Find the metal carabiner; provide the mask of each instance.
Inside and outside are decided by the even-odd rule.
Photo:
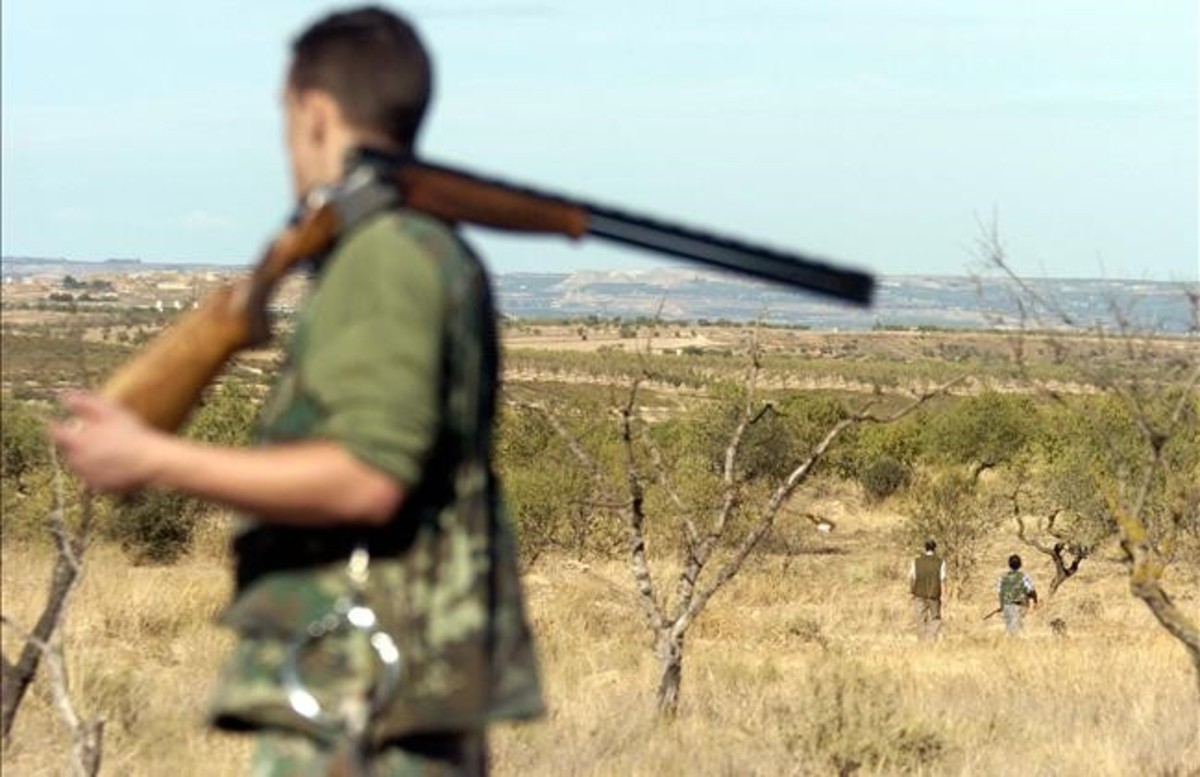
[[[400,652],[392,637],[380,628],[376,614],[364,601],[369,568],[369,553],[362,545],[352,552],[346,571],[351,583],[350,594],[337,598],[330,612],[311,623],[289,643],[281,669],[281,681],[290,707],[297,715],[333,736],[361,736],[372,718],[380,712],[393,695],[399,683],[402,667]],[[344,699],[339,714],[327,711],[313,693],[309,691],[299,667],[300,658],[309,647],[329,635],[345,629],[363,632],[381,667],[381,673],[365,691],[365,706],[357,699]],[[362,714],[354,714],[346,710],[360,709]]]

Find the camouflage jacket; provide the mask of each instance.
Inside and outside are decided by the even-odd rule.
[[[490,459],[498,365],[494,312],[486,274],[474,253],[446,225],[412,211],[392,209],[366,219],[329,257],[293,334],[284,370],[260,422],[264,444],[332,436],[356,455],[405,481],[407,498],[390,524],[374,530],[277,528],[250,522],[234,543],[238,564],[238,592],[222,620],[238,634],[236,651],[225,667],[211,712],[214,725],[232,729],[278,727],[328,737],[328,726],[299,713],[283,677],[289,667],[325,712],[370,692],[379,675],[379,661],[365,631],[333,626],[339,608],[352,598],[370,608],[399,653],[400,679],[368,723],[367,738],[379,742],[414,733],[479,729],[491,720],[535,717],[543,711],[537,667],[523,606],[514,543]],[[346,285],[344,277],[374,263],[434,268],[432,287],[415,289],[405,284],[429,285],[430,278],[387,277],[410,296],[400,308],[419,306],[421,294],[440,293],[440,319],[388,334],[401,339],[432,330],[435,374],[412,379],[413,386],[382,384],[375,393],[393,402],[386,412],[364,413],[362,422],[338,420],[344,403],[351,418],[369,393],[369,366],[420,361],[417,346],[409,353],[390,353],[380,337],[333,341],[356,344],[354,349],[328,347],[339,366],[324,377],[313,354],[314,326],[342,326],[321,298]],[[347,572],[347,559],[353,546],[367,546],[371,555],[366,584],[355,589]],[[380,279],[357,278],[358,295],[378,295]],[[387,423],[410,430],[388,436]],[[361,297],[353,296],[345,304],[358,305]],[[424,424],[408,415],[433,419]]]

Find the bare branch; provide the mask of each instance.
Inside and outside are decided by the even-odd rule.
[[[92,518],[92,498],[86,491],[81,498],[83,513],[79,533],[72,533],[65,521],[66,494],[61,471],[55,451],[51,445],[51,460],[55,473],[54,482],[55,504],[50,514],[50,529],[55,538],[58,550],[51,575],[50,588],[46,603],[31,633],[26,635],[16,664],[5,658],[1,665],[3,675],[0,685],[0,735],[7,740],[25,694],[37,673],[44,652],[43,647],[49,644],[66,612],[69,596],[82,572],[81,557],[87,542],[87,537],[83,532],[90,526]],[[3,618],[6,625],[15,626],[9,618]]]
[[[72,755],[69,772],[76,777],[94,777],[99,773],[102,751],[103,719],[98,718],[85,722],[76,711],[69,690],[67,674],[61,641],[61,633],[56,632],[49,645],[35,639],[34,643],[44,656],[54,705],[72,737]]]
[[[740,483],[735,477],[736,464],[747,429],[762,418],[771,407],[769,403],[755,414],[754,409],[758,380],[761,370],[761,352],[757,337],[758,323],[751,335],[751,365],[748,371],[746,397],[739,422],[732,433],[724,454],[722,473],[722,502],[704,538],[690,549],[677,583],[675,603],[672,613],[673,628],[680,636],[684,633],[692,617],[685,615],[693,608],[697,583],[716,546],[724,535],[730,519],[740,500]]]
[[[1052,549],[1039,541],[1035,538],[1026,537],[1026,529],[1023,516],[1018,513],[1015,517],[1018,527],[1017,536],[1025,544],[1032,547],[1040,552],[1050,556],[1054,555]]]
[[[626,456],[626,479],[629,495],[626,507],[626,514],[629,533],[631,570],[634,578],[639,600],[653,630],[657,633],[664,629],[665,617],[654,593],[653,579],[647,561],[644,527],[645,519],[644,506],[645,496],[634,448],[633,421],[640,378],[632,382],[625,406],[621,410],[621,437]]]
[[[1106,495],[1121,533],[1121,545],[1125,552],[1130,569],[1130,591],[1145,603],[1162,626],[1184,645],[1193,663],[1196,675],[1197,688],[1200,692],[1200,629],[1171,600],[1161,586],[1160,582],[1164,569],[1144,524],[1139,515],[1125,509],[1110,489]]]
[[[701,563],[707,560],[713,548],[723,534],[729,519],[738,501],[738,484],[735,479],[735,466],[747,429],[765,413],[765,408],[757,414],[753,414],[753,407],[756,400],[757,385],[761,369],[761,356],[757,338],[757,324],[751,348],[752,365],[748,372],[746,397],[741,418],[732,435],[725,451],[722,473],[722,480],[724,491],[722,506],[700,549]]]
[[[1046,545],[1036,538],[1027,536],[1024,516],[1019,513],[1014,494],[1014,516],[1018,527],[1017,536],[1025,544],[1050,558],[1055,568],[1055,576],[1049,587],[1049,595],[1053,596],[1060,586],[1068,579],[1076,574],[1082,561],[1091,554],[1091,549],[1085,545],[1060,541],[1051,546]],[[1054,522],[1062,510],[1055,510],[1046,518],[1043,529],[1055,536],[1052,531]],[[1069,563],[1066,558],[1067,554],[1073,557]]]
[[[1034,311],[1029,311],[1022,300],[1031,300],[1039,307],[1050,312],[1054,317],[1065,325],[1073,327],[1077,325],[1075,318],[1053,300],[1044,297],[1030,284],[1013,271],[1008,261],[1007,252],[1000,236],[997,218],[994,213],[990,224],[977,220],[981,235],[976,240],[977,255],[987,264],[997,269],[1015,285],[1022,295],[1017,300],[1021,314],[1022,330],[1029,317],[1041,326],[1041,322]]]
[[[847,428],[856,423],[852,417],[839,421],[813,449],[808,458],[790,474],[786,481],[775,492],[760,515],[758,522],[727,562],[722,567],[715,578],[689,602],[682,616],[677,619],[673,627],[677,633],[684,634],[714,594],[740,571],[746,560],[770,530],[780,507],[795,488],[809,473],[813,464],[822,457],[834,440]]]

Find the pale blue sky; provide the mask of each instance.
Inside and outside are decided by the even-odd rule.
[[[1029,275],[1198,280],[1197,5],[1193,0],[745,0],[735,2],[504,2],[428,0],[401,6],[416,22],[436,57],[438,92],[421,150],[432,159],[811,253],[882,274],[964,274],[975,268],[970,249],[980,220],[996,214],[1016,267]],[[277,93],[291,36],[330,5],[299,1],[7,0],[3,3],[2,252],[8,255],[249,263],[289,209]],[[590,242],[573,247],[552,239],[498,238],[473,233],[497,271],[650,266],[643,255]]]

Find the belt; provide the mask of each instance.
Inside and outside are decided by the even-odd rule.
[[[234,538],[232,548],[236,561],[235,585],[239,593],[264,575],[275,572],[304,569],[348,559],[355,547],[364,546],[373,557],[394,557],[400,555],[413,544],[420,524],[417,516],[406,511],[383,527],[343,528],[303,528],[268,526],[254,528]]]

